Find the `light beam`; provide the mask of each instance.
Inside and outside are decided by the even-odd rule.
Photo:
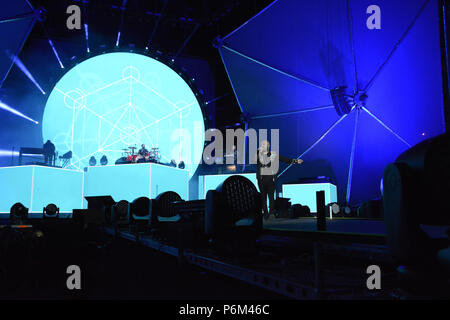
[[[18,111],[7,105],[1,101],[0,102],[0,108],[10,112],[19,116],[30,121],[35,123],[36,124],[40,123],[39,122],[29,117]]]

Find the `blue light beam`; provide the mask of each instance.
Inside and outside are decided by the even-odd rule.
[[[352,143],[351,153],[350,157],[349,170],[347,184],[346,199],[346,203],[348,204],[350,200],[351,190],[352,179],[353,173],[354,161],[356,145],[357,137],[357,131],[359,119],[360,111],[361,113],[360,109],[357,109],[356,112],[355,124]]]
[[[49,37],[48,41],[54,53],[61,68],[64,69],[64,65],[63,65],[59,56],[53,43],[51,39]]]
[[[10,57],[13,62],[33,83],[41,92],[41,93],[45,95],[46,94],[45,92],[37,82],[33,76],[22,62],[17,56],[10,55]]]
[[[35,123],[36,124],[40,123],[39,122],[31,118],[16,110],[11,107],[0,101],[0,108],[10,112],[19,116],[30,121]]]
[[[19,156],[19,152],[18,151],[6,150],[0,150],[0,156]]]
[[[85,32],[86,44],[87,48],[87,52],[90,53],[89,42],[89,35],[88,30],[88,26],[85,22],[84,26]]]

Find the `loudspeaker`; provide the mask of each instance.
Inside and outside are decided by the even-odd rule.
[[[86,196],[85,198],[88,202],[88,213],[85,217],[85,222],[89,224],[93,224],[100,225],[105,223],[106,212],[111,212],[111,206],[116,203],[112,197],[108,195],[109,196]]]
[[[306,217],[310,215],[310,208],[307,206],[303,206],[300,204],[294,204],[296,205],[292,205],[289,210],[289,217],[293,219],[294,219],[302,217]]]
[[[291,202],[290,204],[289,198],[277,198],[275,201],[275,207],[277,215],[275,216],[278,218],[289,218],[289,209],[291,206]]]
[[[361,203],[361,204],[357,211],[358,213],[358,217],[362,218],[373,219],[382,219],[384,215],[383,212],[383,205],[382,200],[372,200]]]

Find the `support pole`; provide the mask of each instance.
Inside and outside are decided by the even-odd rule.
[[[316,241],[314,244],[314,292],[317,299],[323,299],[324,295],[324,284],[322,268],[322,247],[320,242]],[[317,231],[326,231],[326,221],[325,214],[326,210],[325,201],[325,191],[317,191],[316,194],[317,216]]]
[[[325,192],[323,191],[317,191],[316,194],[317,215],[317,231],[326,231],[326,213],[325,196]]]

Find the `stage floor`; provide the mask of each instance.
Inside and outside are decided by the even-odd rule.
[[[326,231],[332,233],[339,233],[356,234],[369,235],[386,236],[385,221],[381,220],[358,218],[334,218],[332,219],[326,218]],[[268,230],[273,229],[291,231],[317,231],[317,219],[314,217],[301,217],[303,218],[292,219],[286,218],[272,219],[264,223],[264,228]],[[421,225],[422,230],[424,230],[427,235],[433,238],[444,238],[448,237],[447,233],[449,228],[446,226],[437,226]]]
[[[326,221],[326,232],[347,233],[369,234],[386,235],[384,220],[379,220],[355,218],[335,218],[331,219],[327,218]],[[317,231],[317,219],[314,217],[301,217],[303,218],[292,219],[286,218],[272,219],[264,223],[264,228],[273,228],[287,230],[313,231]]]

